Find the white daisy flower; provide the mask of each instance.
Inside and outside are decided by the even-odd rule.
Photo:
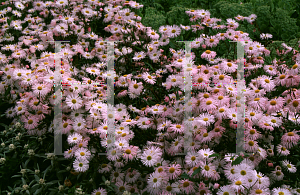
[[[159,173],[155,172],[151,174],[148,179],[147,183],[153,188],[157,188],[161,186],[163,181],[162,181],[163,179],[160,175]]]
[[[208,148],[209,149],[202,149],[198,151],[199,156],[203,159],[207,159],[210,155],[214,154],[214,151]]]
[[[156,153],[148,149],[147,151],[146,149],[140,157],[143,164],[149,167],[151,167],[155,165],[161,158],[160,155],[162,153]]]
[[[82,103],[83,101],[77,94],[77,96],[73,94],[68,96],[67,95],[66,102],[67,106],[68,106],[72,109],[77,110],[82,107]]]
[[[68,136],[68,140],[67,140],[69,144],[75,144],[78,143],[81,139],[82,141],[82,136],[80,134],[76,133],[73,134]]]
[[[134,57],[132,59],[135,61],[139,61],[144,58],[145,58],[146,54],[142,51],[140,52],[136,52]]]
[[[25,7],[21,2],[15,2],[15,6],[18,10],[19,9],[23,10]]]
[[[73,161],[73,166],[75,170],[75,171],[82,172],[86,172],[84,171],[88,170],[89,166],[89,161],[83,158],[81,159],[75,159],[74,163]]]
[[[137,94],[140,94],[142,91],[144,87],[143,88],[143,84],[144,83],[140,82],[138,84],[136,80],[133,80],[133,82],[131,82],[128,88],[129,90],[129,92]]]
[[[121,138],[116,141],[115,142],[115,146],[118,146],[116,147],[120,149],[129,147],[129,144],[127,140],[123,138]]]
[[[180,35],[181,31],[180,27],[176,25],[172,25],[170,28],[168,36],[171,38],[178,37]]]
[[[75,153],[75,155],[77,159],[83,159],[81,158],[86,159],[88,159],[86,160],[90,159],[91,155],[91,152],[85,148],[79,148]]]
[[[78,131],[84,128],[85,124],[85,119],[81,118],[76,118],[73,124],[73,127],[75,131]]]
[[[288,160],[283,160],[282,163],[287,170],[292,173],[295,173],[297,170],[295,166],[296,165],[291,164]]]
[[[155,77],[150,75],[148,72],[144,72],[142,76],[144,80],[148,83],[152,84],[152,85],[156,83]]]
[[[91,74],[96,76],[99,75],[100,71],[99,69],[95,68],[91,67],[93,68],[90,67],[85,69],[87,70],[86,71]]]
[[[89,18],[93,16],[94,14],[93,10],[89,8],[85,8],[81,10],[82,14]]]
[[[191,167],[197,166],[195,165],[198,164],[200,160],[199,158],[199,154],[195,152],[188,152],[186,156],[185,157],[185,162]]]
[[[214,116],[206,113],[201,114],[198,118],[197,116],[197,120],[203,124],[204,126],[208,126],[212,123],[214,122]]]
[[[292,195],[292,193],[287,189],[281,188],[280,187],[272,189],[272,193],[273,191],[272,195]]]
[[[197,15],[201,17],[202,18],[207,17],[205,16],[210,16],[210,12],[205,10],[198,10],[197,13]]]

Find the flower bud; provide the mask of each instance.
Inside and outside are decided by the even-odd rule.
[[[106,180],[105,183],[105,185],[109,186],[110,185],[110,181]]]
[[[273,167],[273,163],[268,163],[269,168],[270,167]]]
[[[214,189],[218,189],[220,186],[220,184],[216,183],[214,185]]]

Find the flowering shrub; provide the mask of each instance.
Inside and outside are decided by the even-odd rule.
[[[90,193],[94,195],[105,194],[247,194],[300,194],[297,184],[299,172],[299,121],[300,99],[299,82],[300,56],[295,44],[292,48],[283,42],[275,54],[257,41],[253,41],[248,33],[238,30],[240,21],[254,22],[257,16],[253,14],[247,17],[239,15],[224,21],[211,17],[209,10],[189,10],[185,12],[190,18],[191,25],[160,26],[158,31],[146,27],[140,22],[141,18],[133,11],[144,6],[132,1],[69,1],[62,0],[53,2],[33,1],[13,2],[3,9],[2,28],[1,79],[0,88],[3,100],[16,105],[5,111],[6,118],[13,118],[12,124],[2,132],[1,157],[1,179],[10,179],[7,168],[15,170],[14,166],[21,160],[20,174],[12,176],[16,179],[1,190],[10,194],[57,194],[61,193],[76,194]],[[235,154],[236,108],[242,106],[235,102],[240,99],[233,81],[237,79],[238,61],[234,59],[236,53],[229,41],[244,41],[245,61],[245,150],[251,154]],[[54,92],[54,58],[55,40],[67,40],[71,43],[62,43],[61,76],[63,85],[62,90],[63,157],[55,156],[51,151],[53,147],[54,119],[53,107],[57,104]],[[98,82],[105,82],[111,74],[115,75],[115,106],[115,141],[108,136],[108,125],[107,86],[101,86]],[[190,72],[194,84],[190,102],[193,140],[185,146],[185,87],[184,72]],[[107,71],[108,57],[107,41],[115,41],[115,72]],[[181,45],[177,41],[180,36],[192,38],[190,61]],[[272,38],[272,34],[261,34],[261,40]],[[114,141],[114,147],[107,150],[107,145]],[[73,85],[78,81],[89,85]],[[186,150],[186,155],[178,155]]]

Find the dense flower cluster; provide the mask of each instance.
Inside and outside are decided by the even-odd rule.
[[[123,41],[132,45],[115,48],[116,59],[121,66],[127,63],[129,59],[143,67],[143,60],[150,59],[153,64],[161,63],[161,68],[151,73],[144,68],[136,74],[123,74],[126,69],[121,69],[116,76],[115,87],[124,89],[115,96],[121,98],[128,95],[131,99],[143,98],[146,91],[150,88],[161,87],[168,91],[164,104],[158,104],[139,109],[131,105],[127,106],[125,102],[115,105],[115,147],[107,151],[108,163],[96,164],[99,174],[110,174],[110,178],[117,187],[116,195],[131,192],[167,195],[182,193],[191,194],[208,194],[229,195],[238,193],[263,194],[300,194],[299,190],[286,186],[270,189],[270,185],[277,181],[283,180],[285,173],[297,173],[297,168],[287,158],[270,173],[262,173],[254,170],[259,164],[274,155],[274,149],[272,132],[276,130],[282,133],[280,145],[276,145],[276,155],[288,157],[290,152],[299,143],[298,129],[287,131],[282,125],[286,120],[299,125],[300,97],[299,82],[300,56],[298,51],[293,50],[295,58],[293,67],[287,67],[281,60],[274,59],[270,65],[265,65],[265,57],[270,56],[270,51],[257,41],[251,41],[248,33],[236,30],[239,26],[239,21],[245,20],[249,23],[255,21],[257,15],[253,14],[248,17],[238,16],[233,19],[227,19],[225,24],[217,24],[222,20],[215,18],[211,18],[208,10],[190,10],[186,12],[197,25],[186,26],[168,25],[160,27],[158,32],[145,26],[140,22],[141,18],[132,11],[143,6],[133,1],[108,1],[104,3],[90,0],[85,4],[81,1],[26,1],[14,2],[15,11],[11,9],[1,10],[1,15],[11,12],[18,18],[30,2],[34,5],[29,11],[24,20],[15,20],[8,24],[7,17],[2,17],[1,42],[13,41],[14,37],[6,30],[13,29],[21,32],[18,44],[6,44],[1,50],[10,53],[9,57],[2,53],[0,55],[2,81],[0,85],[1,95],[11,86],[11,102],[15,102],[16,106],[6,111],[6,118],[20,117],[28,134],[40,136],[53,131],[54,121],[48,126],[42,122],[55,106],[54,83],[54,53],[47,51],[54,48],[55,44],[56,37],[74,35],[78,38],[76,44],[63,43],[61,73],[62,82],[66,84],[80,82],[92,84],[105,80],[111,72],[105,70],[108,61],[106,40]],[[65,85],[62,94],[63,127],[62,132],[68,136],[67,141],[72,147],[64,152],[64,157],[73,160],[73,166],[76,172],[86,172],[91,167],[90,163],[99,151],[93,145],[93,136],[101,139],[101,147],[104,148],[113,140],[107,137],[108,125],[107,106],[105,100],[107,96],[106,86],[93,85]],[[261,67],[267,74],[252,78],[245,90],[245,150],[254,154],[247,157],[238,165],[231,165],[238,156],[223,148],[224,158],[213,156],[215,147],[219,145],[224,133],[229,130],[224,127],[224,121],[234,130],[237,120],[236,111],[237,101],[240,97],[234,84],[235,74],[239,61],[219,57],[213,49],[226,40],[235,41],[243,41],[246,56],[245,65],[245,76],[249,77]],[[213,35],[202,34],[191,43],[192,51],[191,60],[187,60],[184,50],[169,49],[172,55],[168,60],[162,47],[168,45],[172,38],[176,38],[184,31],[201,32],[206,28],[223,31]],[[192,112],[193,141],[186,147],[185,143],[184,70],[191,73],[193,83],[198,83],[191,97]],[[157,130],[156,139],[141,148],[131,144],[134,137],[133,127],[137,127],[146,134],[149,129]],[[112,34],[109,38],[85,28],[88,21],[103,18],[103,23],[110,23],[103,30]],[[146,167],[151,167],[155,170],[144,179],[136,166],[131,170],[121,170],[131,161],[139,161]],[[77,68],[71,63],[77,54],[84,60],[95,60],[99,61]],[[197,57],[207,61],[207,64],[197,65],[195,51],[200,51],[201,55]],[[269,96],[280,87],[287,88],[279,97]],[[105,189],[100,188],[93,190],[92,195],[107,194]],[[49,25],[43,21],[50,13],[55,17]],[[63,15],[56,10],[63,10],[65,5],[73,8]],[[189,179],[180,177],[184,174],[201,182],[196,183]],[[291,52],[292,48],[283,44],[285,54]],[[261,39],[273,38],[271,34],[261,34]],[[188,151],[184,158],[177,157],[184,149]],[[42,17],[30,17],[34,11],[38,11]],[[222,179],[228,184],[221,186],[217,182]],[[95,47],[91,50],[87,49],[92,42]],[[24,23],[29,24],[25,29],[21,28]],[[172,160],[165,160],[164,156],[170,156]],[[15,150],[14,145],[9,145],[10,150]],[[35,54],[38,50],[41,54],[39,58]],[[208,83],[220,83],[212,87]],[[134,51],[137,46],[143,51]],[[200,172],[193,174],[200,167]],[[84,18],[81,22],[78,15]],[[1,159],[1,163],[5,163],[5,159]]]

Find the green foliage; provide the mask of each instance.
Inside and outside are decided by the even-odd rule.
[[[238,157],[233,161],[232,160],[232,165],[237,165],[241,163],[243,161],[243,157],[240,156]]]
[[[189,16],[184,12],[190,9],[182,7],[172,7],[170,11],[166,13],[167,19],[167,24],[171,25],[175,24],[178,25],[182,24],[183,25],[188,25],[189,23]]]
[[[216,8],[216,13],[211,13],[213,16],[219,18],[223,20],[227,18],[233,18],[237,16],[237,15],[248,16],[253,13],[252,8],[253,10],[253,6],[249,3],[242,4],[236,3],[231,3],[227,1],[220,1],[214,5],[215,10]]]
[[[158,30],[158,28],[166,23],[166,17],[161,12],[156,10],[155,8],[151,7],[147,7],[145,11],[145,15],[142,20],[142,23],[146,26],[151,26],[153,29]]]
[[[146,25],[150,26],[156,30],[161,25],[165,25],[164,20],[170,25],[177,24],[190,25],[189,17],[184,11],[191,9],[203,9],[207,10],[211,13],[211,17],[220,18],[224,22],[228,18],[233,18],[239,15],[246,17],[252,14],[257,14],[256,24],[258,29],[255,33],[252,32],[253,28],[247,21],[242,22],[238,29],[249,33],[254,40],[260,40],[259,34],[264,33],[271,33],[273,36],[272,40],[281,40],[287,42],[300,36],[300,5],[298,0],[210,0],[187,0],[183,1],[179,0],[172,1],[170,0],[166,1],[158,0],[142,0],[136,1],[143,4],[146,12],[144,21]]]

